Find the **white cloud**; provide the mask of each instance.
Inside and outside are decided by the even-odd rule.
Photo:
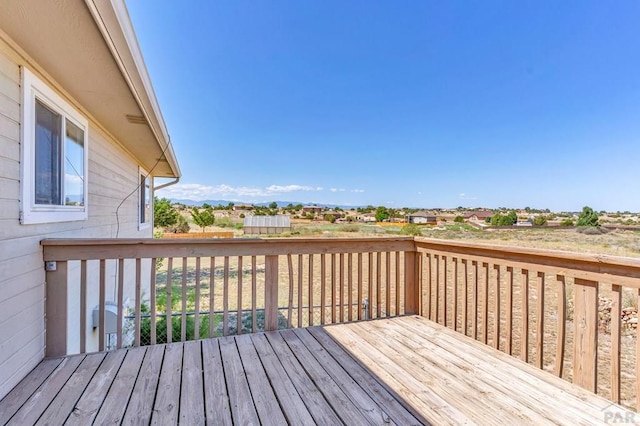
[[[460,193],[459,195],[459,199],[464,200],[476,200],[477,198],[478,197],[472,196],[470,196],[464,193]]]
[[[236,187],[225,184],[215,185],[205,185],[194,183],[179,183],[158,191],[158,196],[163,197],[177,199],[188,199],[196,201],[200,201],[208,199],[225,198],[236,200],[246,198],[267,197],[282,193],[301,191],[305,192],[312,191],[322,191],[323,187],[317,187],[298,185],[272,185],[265,187],[252,187],[242,186]]]
[[[284,186],[278,185],[271,185],[266,188],[267,191],[274,193],[278,193],[298,191],[321,191],[324,189],[321,187],[316,187],[297,185],[288,185]]]
[[[335,193],[336,192],[344,192],[347,190],[343,188],[330,188],[330,191]]]
[[[362,189],[354,189],[349,192],[358,193],[363,193],[366,191]]]

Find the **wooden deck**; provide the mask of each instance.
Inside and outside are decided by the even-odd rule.
[[[408,316],[396,318],[161,345],[45,360],[0,402],[0,424],[195,424],[348,424],[497,424],[596,424],[611,420],[637,420],[633,413],[538,369],[421,317]]]

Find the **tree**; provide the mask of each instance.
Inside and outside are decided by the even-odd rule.
[[[207,208],[200,210],[195,207],[191,210],[191,215],[195,224],[201,227],[203,233],[205,231],[207,226],[213,225],[215,221],[215,217],[212,208]]]
[[[390,216],[389,212],[387,208],[383,206],[378,206],[375,211],[375,215],[376,221],[381,222],[388,220]]]
[[[277,202],[274,201],[269,204],[269,209],[273,210],[278,208],[278,206]]]
[[[599,217],[597,213],[589,206],[585,206],[580,214],[579,214],[576,226],[590,226],[594,227],[599,226]]]
[[[159,199],[156,197],[154,197],[154,222],[156,226],[161,227],[168,227],[176,224],[180,215],[178,211],[174,208],[169,200],[165,198]]]
[[[492,216],[490,222],[491,226],[510,226],[514,225],[517,221],[517,215],[515,211],[511,211],[505,215],[498,213]]]

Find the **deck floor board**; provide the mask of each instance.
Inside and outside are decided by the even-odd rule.
[[[592,424],[605,422],[605,415],[628,419],[631,413],[605,399],[422,317],[406,316],[348,323],[169,344],[44,360],[0,402],[0,424],[223,424],[257,424],[270,425],[291,424],[406,425],[429,424],[495,424],[500,422],[539,424]]]

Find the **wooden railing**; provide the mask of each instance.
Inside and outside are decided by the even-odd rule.
[[[420,274],[423,314],[430,319],[551,372],[614,401],[640,409],[640,356],[639,329],[628,324],[623,328],[621,312],[624,304],[637,306],[640,299],[640,260],[607,256],[434,240],[416,239]]]
[[[421,314],[437,322],[627,406],[639,404],[640,339],[637,328],[626,327],[621,320],[621,310],[628,305],[637,305],[640,298],[640,260],[605,256],[414,238],[373,238],[365,239],[105,240],[43,240],[44,260],[55,263],[55,269],[47,272],[46,332],[47,356],[233,334],[413,314]],[[113,334],[105,335],[110,301],[116,317]],[[602,303],[610,305],[610,323],[603,314]],[[90,323],[94,306],[98,311],[95,329]]]
[[[169,240],[159,239],[137,240],[46,240],[42,242],[45,262],[55,262],[55,270],[47,271],[47,356],[55,356],[145,344],[152,344],[290,327],[298,327],[418,313],[419,289],[415,279],[414,242],[412,238],[377,238],[373,239],[269,239]],[[95,306],[97,322],[90,324]]]

